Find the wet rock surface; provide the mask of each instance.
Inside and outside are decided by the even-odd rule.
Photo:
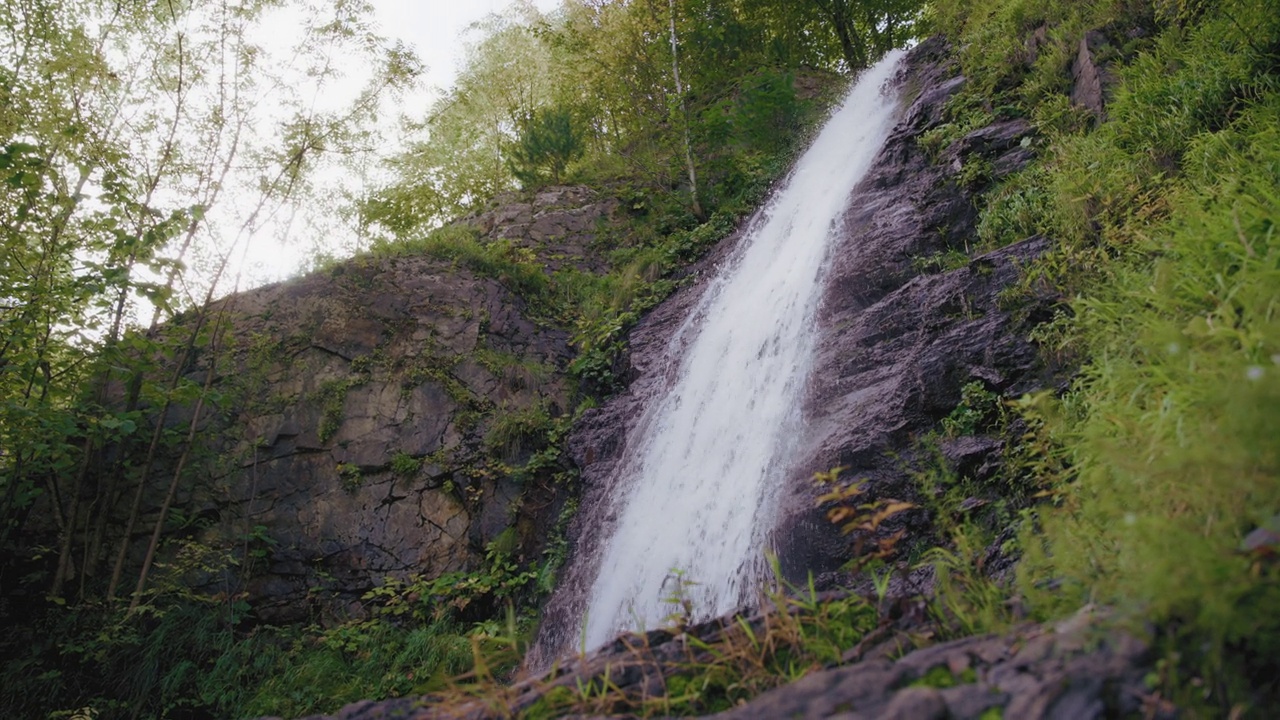
[[[1037,349],[1025,338],[1030,324],[1042,314],[1052,298],[1022,297],[1016,307],[1005,307],[1001,295],[1019,280],[1021,268],[1049,249],[1049,240],[1037,236],[979,256],[967,251],[976,236],[975,187],[962,180],[965,165],[984,162],[993,181],[1024,166],[1031,158],[1029,125],[1023,120],[1000,121],[962,136],[934,158],[915,139],[942,121],[944,104],[965,82],[948,63],[948,48],[932,39],[909,54],[899,82],[919,89],[851,203],[828,269],[808,404],[809,430],[808,446],[793,473],[776,541],[784,572],[793,579],[835,570],[849,558],[849,543],[826,518],[817,498],[824,492],[808,478],[841,466],[843,480],[865,480],[866,498],[918,499],[909,467],[917,438],[934,428],[960,402],[962,386],[977,381],[994,394],[1013,397],[1051,383],[1054,373],[1041,365]],[[958,457],[968,470],[999,459],[999,443],[980,443]],[[915,510],[895,520],[917,534],[927,532],[926,513]],[[829,574],[830,581],[848,581]]]

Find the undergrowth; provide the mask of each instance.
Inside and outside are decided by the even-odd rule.
[[[0,669],[0,703],[9,718],[94,717],[212,717],[241,718],[271,715],[294,717],[335,710],[360,699],[420,695],[453,685],[480,662],[492,673],[509,673],[520,660],[519,645],[532,629],[531,618],[514,614],[514,604],[536,590],[537,570],[521,569],[508,554],[491,545],[481,568],[429,578],[387,579],[359,599],[360,612],[347,619],[328,618],[322,623],[273,626],[251,623],[251,608],[242,595],[204,594],[188,589],[189,572],[225,569],[231,557],[204,549],[200,567],[170,567],[157,592],[135,612],[104,605],[67,607],[37,615],[0,648],[8,660]],[[212,556],[222,557],[218,568],[207,564]]]
[[[1280,210],[1280,18],[1268,2],[1252,1],[1070,4],[1053,0],[976,0],[933,11],[935,26],[956,40],[971,87],[955,104],[961,120],[977,106],[993,116],[1002,104],[1031,119],[1043,135],[1041,160],[987,193],[979,231],[984,242],[999,246],[1039,232],[1056,241],[1056,248],[1028,271],[1023,288],[1052,288],[1066,300],[1052,325],[1036,332],[1049,356],[1075,358],[1083,367],[1067,391],[1026,399],[1021,412],[1041,422],[1049,447],[1021,459],[1031,471],[1044,473],[1046,501],[1020,522],[1018,581],[1006,594],[1020,595],[1035,617],[1055,618],[1091,601],[1113,607],[1133,631],[1151,635],[1165,654],[1155,691],[1208,716],[1263,716],[1280,691],[1276,683],[1280,650],[1280,570],[1273,547],[1245,542],[1280,513],[1280,248],[1275,229]],[[1102,28],[1110,44],[1099,54],[1118,79],[1102,122],[1081,114],[1067,104],[1064,76],[1083,30]],[[1036,62],[1028,64],[1026,38],[1041,26],[1047,28]],[[946,552],[964,556],[962,541]],[[951,561],[952,577],[966,564]]]
[[[558,717],[568,714],[628,714],[642,717],[699,715],[727,710],[766,691],[794,681],[811,672],[847,661],[878,626],[880,617],[875,605],[856,595],[824,597],[809,588],[782,587],[770,592],[760,615],[750,619],[742,616],[694,628],[676,628],[620,638],[623,649],[616,677],[609,667],[603,673],[547,689],[535,703],[515,715],[529,720]],[[680,649],[675,657],[665,650],[661,664],[650,666],[657,683],[645,689],[623,681],[623,664],[629,660],[643,663],[655,660],[651,640],[675,642]],[[671,641],[673,634],[680,634],[681,640]]]

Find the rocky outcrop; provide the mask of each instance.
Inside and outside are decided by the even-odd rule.
[[[1104,33],[1097,31],[1089,31],[1080,40],[1071,69],[1073,84],[1069,99],[1074,105],[1087,109],[1099,121],[1105,120],[1106,113],[1105,109],[1109,91],[1113,81],[1100,58],[1100,53],[1110,47]]]
[[[599,198],[591,188],[554,186],[541,189],[530,197],[515,193],[505,193],[495,198],[487,209],[460,221],[455,224],[473,228],[483,236],[509,242],[516,247],[529,250],[550,272],[569,267],[590,272],[601,272],[607,269],[603,253],[594,251],[593,245],[620,207],[620,201],[612,197]]]
[[[762,695],[746,705],[712,717],[722,720],[773,718],[864,720],[967,720],[985,717],[1076,720],[1131,716],[1146,708],[1150,717],[1166,716],[1150,703],[1144,676],[1150,665],[1148,646],[1130,635],[1104,635],[1086,613],[1056,626],[1028,625],[1006,635],[969,637],[916,650],[895,660],[885,651],[898,649],[892,644],[869,653],[872,657],[857,664],[820,671],[791,684]]]
[[[487,545],[506,532],[519,559],[536,559],[565,500],[568,489],[541,482],[521,483],[511,470],[529,455],[528,429],[568,413],[573,391],[564,371],[572,355],[566,332],[532,316],[527,300],[501,276],[489,276],[468,265],[427,256],[359,257],[298,279],[241,293],[218,302],[213,310],[226,310],[230,323],[213,388],[226,402],[202,426],[201,451],[215,461],[200,464],[182,490],[178,505],[183,516],[199,518],[197,538],[209,546],[233,546],[242,557],[236,579],[259,619],[276,622],[361,613],[358,597],[385,577],[433,576],[475,567]],[[612,221],[617,200],[601,199],[584,187],[548,188],[531,197],[511,196],[459,224],[473,229],[481,243],[508,243],[512,258],[536,266],[600,269],[590,249],[598,231]],[[175,408],[165,422],[185,427],[191,409]],[[190,370],[191,381],[203,383],[207,357]],[[140,534],[134,551],[146,546]]]
[[[915,439],[934,428],[959,403],[961,387],[977,380],[993,393],[1015,397],[1050,381],[1034,347],[1026,338],[1026,323],[1040,312],[1034,297],[1016,309],[1003,306],[1000,294],[1019,280],[1021,268],[1047,249],[1048,241],[1036,237],[978,256],[965,252],[976,234],[975,187],[962,181],[966,164],[982,163],[990,169],[989,182],[1021,168],[1031,159],[1029,125],[1022,120],[1000,121],[959,138],[938,158],[931,157],[915,139],[941,122],[943,104],[964,82],[948,64],[946,46],[934,39],[912,51],[900,81],[921,88],[882,150],[870,175],[855,194],[829,266],[810,391],[808,445],[789,482],[790,498],[775,541],[786,573],[795,578],[836,569],[849,558],[850,544],[827,520],[817,500],[823,491],[807,480],[817,473],[842,466],[844,479],[865,481],[865,498],[918,499],[909,468]],[[918,510],[898,518],[922,534],[927,516]],[[955,269],[947,270],[937,262],[946,257],[963,259]],[[985,458],[998,459],[999,443],[988,443]]]

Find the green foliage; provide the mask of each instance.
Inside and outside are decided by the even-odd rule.
[[[1082,372],[1065,395],[1026,398],[1018,413],[1037,422],[1017,459],[1046,485],[1051,502],[1022,525],[1019,590],[1043,616],[1069,612],[1088,600],[1112,605],[1125,618],[1154,623],[1168,656],[1156,690],[1215,714],[1236,714],[1276,696],[1274,661],[1280,630],[1268,609],[1280,601],[1280,571],[1272,558],[1241,549],[1241,538],[1273,517],[1280,505],[1280,462],[1273,439],[1280,427],[1275,383],[1280,333],[1275,317],[1277,270],[1274,230],[1280,209],[1276,180],[1280,159],[1280,88],[1275,61],[1280,19],[1257,0],[1136,5],[1121,3],[1066,4],[1049,0],[978,0],[931,9],[931,22],[963,43],[962,65],[976,97],[1018,105],[1042,131],[1044,160],[990,191],[981,216],[982,241],[997,246],[1038,232],[1060,241],[1054,252],[1029,269],[1023,288],[1053,288],[1074,300],[1052,325],[1036,332],[1049,353],[1081,359]],[[1104,56],[1120,79],[1103,123],[1086,122],[1068,105],[1063,72],[1084,29],[1143,27]],[[1026,33],[1044,22],[1048,29],[1035,64],[1016,63]],[[964,610],[980,626],[996,598],[979,587]],[[936,557],[964,575],[968,555],[958,546],[953,557]],[[1180,689],[1190,676],[1206,689],[1192,698]]]
[[[478,652],[489,654],[484,662],[493,667],[503,627],[487,621],[468,628],[465,617],[487,617],[531,587],[537,573],[520,570],[508,554],[491,545],[480,568],[470,572],[454,572],[435,578],[389,579],[363,596],[364,617],[317,626],[275,627],[247,622],[253,609],[239,596],[201,594],[190,590],[191,573],[209,576],[235,567],[228,552],[190,543],[158,580],[149,600],[132,613],[117,607],[91,605],[35,607],[28,625],[0,639],[6,660],[0,668],[0,700],[8,712],[19,717],[44,717],[56,709],[91,709],[100,720],[129,717],[164,718],[192,714],[224,717],[293,716],[333,711],[356,700],[421,694],[441,689],[474,667]]]
[[[542,444],[546,442],[553,425],[553,421],[545,407],[540,406],[518,409],[509,409],[501,408],[495,413],[484,443],[487,450],[498,458],[509,463],[517,462],[533,452],[543,449]]]
[[[534,188],[546,183],[559,184],[569,163],[582,155],[584,148],[582,133],[575,125],[571,111],[566,108],[540,108],[521,123],[519,139],[509,151],[508,165],[514,178],[525,188]]]
[[[853,549],[853,559],[849,564],[849,570],[860,571],[880,560],[893,555],[897,544],[905,533],[901,531],[891,534],[883,533],[881,526],[896,515],[914,508],[914,504],[891,498],[882,497],[871,500],[863,498],[867,481],[860,479],[848,484],[838,482],[839,473],[845,468],[838,467],[829,471],[816,474],[814,480],[820,486],[830,486],[829,490],[818,498],[818,505],[825,507],[828,520],[839,527],[844,535],[855,535],[856,543]]]
[[[940,665],[930,669],[922,676],[913,682],[910,686],[944,689],[956,686],[960,684],[974,684],[977,680],[976,674],[972,668],[967,668],[958,676],[951,671],[947,666]]]
[[[344,419],[344,408],[346,396],[352,385],[352,381],[349,377],[339,380],[333,380],[325,381],[316,391],[315,396],[321,406],[321,416],[317,431],[317,436],[321,442],[327,442],[336,434]]]
[[[342,488],[349,493],[354,493],[360,489],[363,485],[364,481],[363,473],[358,465],[346,463],[339,463],[337,466],[337,471]]]
[[[934,273],[947,272],[967,266],[971,259],[967,252],[953,248],[927,256],[913,258],[913,268],[920,273]]]
[[[392,457],[390,461],[390,468],[393,473],[399,476],[410,477],[416,474],[422,468],[422,460],[402,451],[398,451]]]
[[[988,425],[1001,419],[1004,408],[999,395],[987,389],[984,381],[977,380],[966,383],[961,389],[961,400],[946,418],[942,419],[941,426],[945,436],[952,437],[976,434],[984,430]]]
[[[541,301],[549,291],[549,282],[544,270],[529,251],[516,247],[505,241],[481,243],[474,228],[464,225],[451,225],[428,231],[417,231],[410,238],[395,240],[385,240],[375,243],[371,251],[374,256],[388,257],[421,255],[456,264],[480,275],[498,280],[514,292],[533,302]]]

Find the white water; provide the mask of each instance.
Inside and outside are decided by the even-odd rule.
[[[802,427],[801,402],[811,363],[814,319],[828,247],[853,188],[866,173],[893,125],[897,100],[884,90],[902,54],[894,53],[865,73],[797,165],[789,182],[754,223],[729,262],[719,272],[671,348],[680,369],[668,395],[653,399],[629,441],[630,453],[619,466],[624,489],[614,506],[618,525],[602,550],[599,572],[590,591],[584,639],[587,649],[598,647],[623,630],[660,627],[678,608],[669,601],[678,593],[689,600],[699,620],[736,610],[761,585],[767,539],[772,530],[777,496]]]

